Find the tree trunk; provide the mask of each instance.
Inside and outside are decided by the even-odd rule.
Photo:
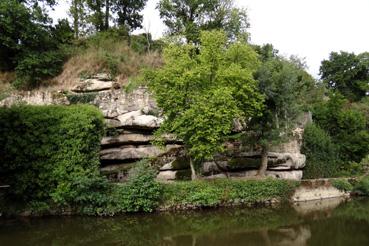
[[[266,147],[262,147],[261,156],[261,163],[260,167],[258,171],[258,176],[265,176],[265,173],[267,169],[268,161],[268,152]]]
[[[190,162],[191,174],[191,178],[192,180],[196,180],[197,178],[196,172],[191,156],[190,158]]]
[[[80,22],[79,11],[79,2],[78,0],[74,0],[72,3],[73,8],[72,6],[71,10],[72,14],[73,22],[74,35],[77,40],[79,37],[79,26]]]
[[[110,8],[110,0],[106,0],[105,3],[105,24],[104,22],[105,28],[104,26],[105,30],[107,30],[109,29],[109,24]]]
[[[227,169],[223,168],[214,158],[213,160],[217,167],[222,173],[226,175],[227,178],[229,178],[229,174]]]

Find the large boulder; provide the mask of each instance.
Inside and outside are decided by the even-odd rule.
[[[136,89],[131,92],[127,92],[123,90],[112,90],[99,92],[94,101],[94,104],[98,106],[106,118],[115,118],[119,116],[133,111],[137,111],[141,110],[143,114],[151,115],[159,113],[159,111],[153,98],[146,87],[141,87]]]
[[[117,117],[120,122],[122,127],[145,128],[143,129],[154,129],[160,127],[161,123],[163,122],[163,118],[160,118],[153,115],[147,115],[143,113],[143,110],[136,110],[138,111],[134,111],[123,114]]]
[[[105,90],[109,90],[113,88],[115,86],[113,81],[102,81],[98,79],[89,79],[81,81],[76,85],[76,86],[72,88],[72,91],[75,92],[96,92]]]

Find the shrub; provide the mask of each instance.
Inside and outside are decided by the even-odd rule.
[[[369,152],[369,142],[368,121],[364,111],[357,109],[357,106],[353,107],[349,102],[338,93],[331,95],[330,99],[326,102],[316,105],[315,106],[313,111],[314,121],[317,125],[326,131],[331,137],[333,143],[337,146],[339,157],[343,162],[345,164],[353,161],[359,163]]]
[[[144,160],[137,163],[134,168],[129,171],[128,178],[128,182],[122,185],[118,190],[118,199],[117,199],[119,210],[126,212],[152,212],[159,204],[161,193],[161,186],[156,180],[156,171],[151,167],[149,165],[147,161]]]
[[[352,191],[353,189],[353,185],[346,179],[335,179],[331,180],[332,185],[336,188],[341,191],[348,192]]]
[[[14,83],[14,86],[19,89],[27,89],[34,88],[40,85],[43,80],[51,78],[57,75],[61,72],[64,61],[66,56],[62,51],[57,51],[39,52],[30,53],[24,56],[18,63],[16,68],[16,72],[17,78]]]
[[[54,201],[58,205],[81,204],[82,201],[91,202],[88,198],[82,197],[89,195],[87,191],[94,192],[100,182],[98,175],[100,141],[103,135],[104,129],[103,118],[100,112],[92,106],[79,105],[77,106],[18,106],[7,109],[0,109],[0,176],[4,182],[10,185],[7,196],[11,200],[25,203],[46,202]]]
[[[366,177],[361,178],[359,182],[355,185],[354,190],[356,192],[362,195],[364,195],[369,196],[369,176],[364,176]]]
[[[302,151],[306,156],[306,166],[304,172],[304,178],[322,178],[331,177],[337,175],[339,168],[339,164],[337,150],[336,146],[332,141],[329,135],[322,129],[318,126],[314,124],[311,124],[306,127],[304,131]]]
[[[214,180],[212,181],[202,180],[187,182],[178,182],[171,184],[165,184],[162,200],[163,205],[171,207],[183,206],[188,207],[212,207],[230,204],[252,204],[273,199],[283,200],[287,199],[296,186],[295,182],[283,180],[275,180],[271,179],[263,180],[230,180]]]

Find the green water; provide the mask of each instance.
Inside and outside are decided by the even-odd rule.
[[[279,208],[235,209],[227,209],[192,212],[126,216],[110,218],[98,218],[74,217],[27,219],[0,219],[0,246],[32,245],[153,245],[208,245],[212,246],[225,245],[322,245],[326,246],[331,245],[369,246],[369,199],[346,202],[339,200],[327,200],[323,202],[307,203],[294,207],[286,205]]]

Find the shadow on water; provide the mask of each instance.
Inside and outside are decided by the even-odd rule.
[[[73,217],[29,219],[0,220],[0,245],[165,245],[172,246],[189,245],[193,246],[208,245],[214,246],[221,245],[348,245],[369,245],[369,200],[355,200],[348,202],[338,199],[299,204],[294,206],[285,205],[278,208],[234,209],[211,210],[207,211],[125,216],[110,218]]]

